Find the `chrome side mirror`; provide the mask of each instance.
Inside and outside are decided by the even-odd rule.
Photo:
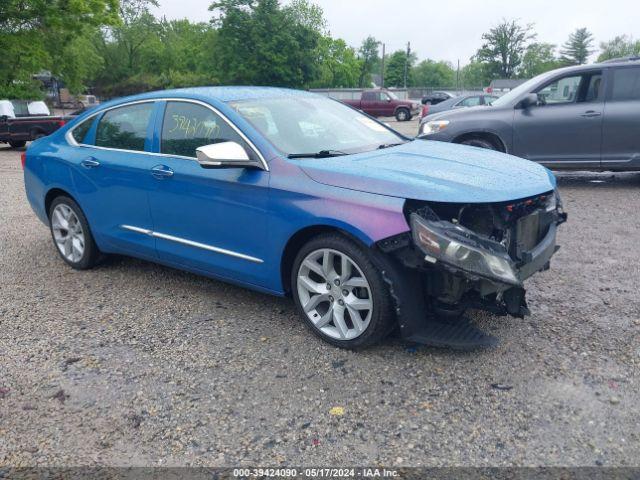
[[[252,162],[246,151],[238,142],[228,141],[203,146],[196,149],[196,153],[198,161],[202,167],[234,168],[254,166],[256,162]]]

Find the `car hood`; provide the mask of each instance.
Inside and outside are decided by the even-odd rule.
[[[533,162],[498,152],[468,146],[425,140],[415,140],[403,145],[382,150],[333,158],[295,160],[302,170],[315,181],[323,184],[382,195],[437,202],[484,203],[509,201],[528,197],[554,190],[556,183],[554,175],[547,169]]]

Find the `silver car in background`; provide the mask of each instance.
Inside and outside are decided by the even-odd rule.
[[[419,138],[463,144],[501,151],[535,161],[553,169],[571,169],[640,171],[640,57],[613,60],[597,64],[569,67],[545,73],[528,81],[496,100],[488,107],[482,106],[443,112],[424,119],[419,126]]]

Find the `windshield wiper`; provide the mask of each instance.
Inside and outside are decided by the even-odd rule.
[[[299,153],[289,154],[288,158],[292,159],[301,158],[325,158],[341,156],[348,155],[347,153],[337,150],[323,150],[313,153]]]
[[[392,143],[382,144],[377,147],[379,149],[384,149],[397,146],[402,145],[407,142],[399,142],[397,143]]]

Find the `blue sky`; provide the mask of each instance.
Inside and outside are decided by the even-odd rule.
[[[527,0],[486,0],[482,1],[454,0],[438,2],[431,0],[315,0],[324,10],[330,32],[334,36],[343,38],[351,45],[357,47],[365,37],[371,34],[387,44],[387,50],[405,49],[408,40],[420,58],[429,58],[465,64],[479,46],[482,33],[502,19],[519,19],[524,23],[534,23],[534,29],[538,34],[538,39],[560,45],[575,28],[586,27],[594,34],[597,43],[620,34],[640,36],[638,21],[640,17],[640,2],[636,0]],[[208,10],[209,0],[160,0],[159,13],[170,18],[186,18],[199,21],[208,21],[211,16]]]

